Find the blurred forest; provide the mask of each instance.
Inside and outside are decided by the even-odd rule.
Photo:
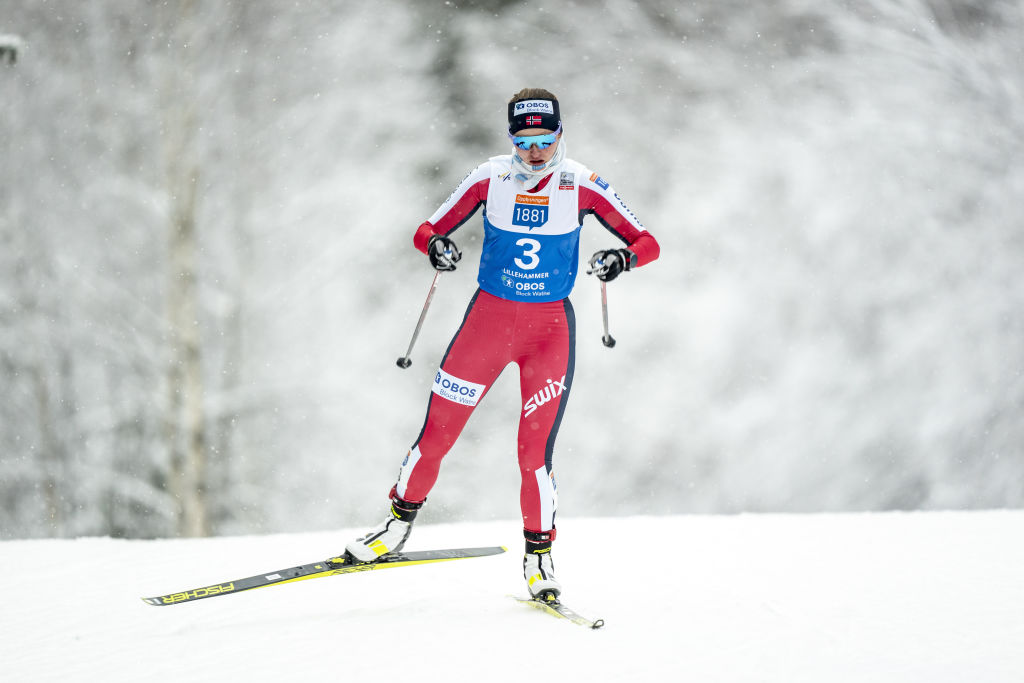
[[[568,154],[607,178],[662,244],[662,259],[608,286],[613,350],[602,347],[598,284],[581,274],[573,297],[579,325],[576,381],[554,455],[562,515],[595,515],[1021,507],[1024,503],[1024,54],[1024,0],[697,1],[491,0],[439,2],[0,0],[0,33],[8,38],[0,79],[0,538],[97,535],[156,537],[326,529],[377,522],[404,454],[419,432],[434,371],[474,289],[481,233],[479,214],[454,235],[466,254],[458,272],[443,277],[408,370],[397,369],[434,273],[411,244],[412,234],[471,168],[490,155],[508,153],[504,103],[520,87],[546,87],[560,96]],[[518,519],[518,370],[511,366],[479,408],[446,463],[421,519]],[[587,222],[581,252],[617,246],[596,222]]]

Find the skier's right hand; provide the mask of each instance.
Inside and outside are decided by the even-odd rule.
[[[429,238],[427,249],[427,253],[432,266],[439,271],[453,271],[457,268],[455,264],[461,259],[461,252],[450,238],[440,235],[434,235]]]

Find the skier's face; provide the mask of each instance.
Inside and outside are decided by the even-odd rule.
[[[541,166],[547,164],[553,157],[557,150],[558,144],[560,143],[561,133],[558,133],[555,143],[543,149],[536,145],[531,146],[527,151],[514,146],[515,152],[523,161],[532,166]],[[520,137],[524,137],[544,135],[549,135],[556,132],[548,129],[535,128],[531,129],[526,129],[516,132],[515,136]]]

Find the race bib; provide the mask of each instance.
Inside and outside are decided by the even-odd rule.
[[[517,194],[513,210],[513,218],[512,222],[514,226],[525,227],[531,230],[539,227],[548,221],[549,197]]]

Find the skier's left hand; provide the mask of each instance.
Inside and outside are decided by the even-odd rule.
[[[610,249],[596,252],[589,261],[590,268],[587,270],[587,274],[594,274],[601,280],[606,282],[614,280],[620,273],[631,268],[634,255],[626,249]]]

